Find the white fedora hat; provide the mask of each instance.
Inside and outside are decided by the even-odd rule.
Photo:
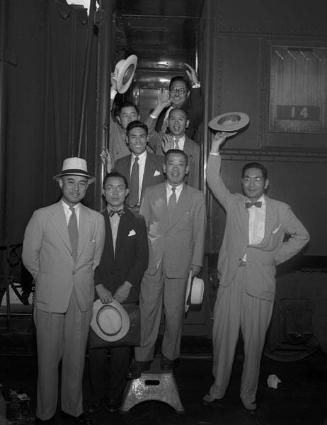
[[[89,184],[90,183],[94,182],[95,178],[88,173],[86,160],[78,157],[73,157],[69,158],[66,158],[63,162],[62,168],[61,172],[57,175],[53,177],[56,180],[61,177],[69,175],[75,175],[85,177],[89,180]]]
[[[191,270],[188,278],[187,287],[185,301],[185,311],[187,312],[190,306],[193,305],[201,305],[203,301],[204,289],[204,281],[201,279],[195,276],[194,277]]]
[[[91,327],[96,334],[102,339],[109,342],[113,342],[118,341],[124,337],[128,332],[130,325],[130,321],[129,316],[127,312],[119,302],[115,300],[108,304],[103,304],[99,299],[94,302],[93,307],[93,313],[91,321]]]
[[[224,132],[232,132],[237,131],[246,126],[249,122],[249,117],[246,113],[240,112],[229,112],[217,116],[210,121],[208,125],[212,130]]]
[[[127,91],[133,79],[137,64],[138,59],[136,55],[130,55],[127,59],[123,59],[118,62],[115,67],[114,74],[116,78],[117,86],[117,91],[122,94]]]

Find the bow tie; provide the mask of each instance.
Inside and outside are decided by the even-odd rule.
[[[115,213],[116,214],[119,216],[122,216],[125,212],[125,210],[123,209],[119,209],[121,210],[111,210],[108,212],[109,216],[109,217],[113,217]]]
[[[257,201],[255,202],[245,202],[245,207],[247,208],[251,208],[253,206],[258,207],[256,208],[261,208],[262,204],[262,201]]]

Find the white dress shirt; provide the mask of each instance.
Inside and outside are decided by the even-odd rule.
[[[63,207],[66,220],[67,225],[68,227],[69,220],[72,213],[72,212],[69,206],[66,202],[62,200]],[[79,203],[74,206],[74,207],[77,219],[77,225],[79,229],[79,223],[80,207],[80,203]]]
[[[171,196],[173,192],[172,187],[168,182],[166,185],[166,186],[167,205],[168,205],[170,196]],[[178,202],[181,192],[183,188],[183,183],[175,187],[176,201],[177,202]]]
[[[257,200],[262,203],[261,207],[259,208],[255,206],[248,208],[249,214],[249,245],[256,245],[263,241],[265,229],[266,208],[266,204],[264,196],[262,196]]]

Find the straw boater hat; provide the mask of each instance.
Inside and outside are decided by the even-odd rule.
[[[242,112],[229,112],[217,116],[210,121],[208,125],[212,130],[224,132],[232,132],[237,131],[241,129],[246,126],[249,122],[249,116]]]
[[[71,175],[75,175],[84,177],[88,178],[89,182],[89,183],[93,183],[95,181],[95,177],[92,176],[88,173],[86,160],[78,157],[72,157],[70,158],[66,158],[63,162],[62,169],[60,173],[58,175],[54,176],[54,179],[57,180],[60,178],[64,176]]]
[[[119,302],[115,300],[108,304],[103,304],[99,299],[94,302],[93,307],[93,315],[91,321],[91,327],[96,334],[102,339],[108,342],[113,342],[118,341],[124,337],[128,332],[130,325],[130,321],[129,316],[127,312]]]
[[[126,59],[122,59],[116,64],[114,73],[116,78],[117,86],[117,91],[121,94],[125,93],[128,89],[133,79],[137,64],[137,55],[131,55]]]
[[[191,270],[188,278],[187,287],[185,301],[185,311],[187,312],[190,306],[192,306],[197,305],[197,306],[201,305],[203,301],[204,287],[204,281],[201,279],[195,276],[194,277]]]

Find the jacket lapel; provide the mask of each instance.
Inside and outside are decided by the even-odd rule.
[[[151,160],[151,156],[148,152],[147,154],[145,164],[143,177],[142,184],[141,197],[143,196],[145,188],[151,184],[151,180],[154,173],[153,166],[153,164]]]
[[[64,244],[70,253],[71,253],[72,250],[68,232],[68,228],[65,215],[64,210],[62,203],[62,201],[59,201],[55,206],[55,210],[53,216],[52,215],[52,220],[57,231],[62,239]]]
[[[78,252],[76,260],[77,262],[82,252],[85,245],[87,244],[89,235],[90,218],[87,209],[81,204],[80,203],[79,222],[79,229],[78,248]]]

